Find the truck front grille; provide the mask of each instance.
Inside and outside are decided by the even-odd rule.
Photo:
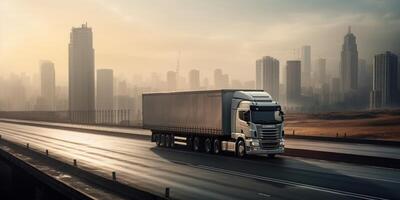
[[[261,138],[260,145],[263,150],[264,149],[276,149],[279,145],[280,134],[279,127],[276,127],[272,128],[260,128],[259,134],[260,140]]]

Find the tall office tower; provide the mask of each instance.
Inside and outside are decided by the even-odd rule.
[[[301,86],[304,87],[310,87],[311,85],[311,46],[307,45],[306,46],[302,46],[301,51]]]
[[[94,52],[92,38],[92,29],[87,27],[87,24],[83,24],[80,28],[72,28],[70,35],[69,52],[69,111],[87,111],[88,115],[82,117],[89,122],[94,120],[94,115],[90,114],[95,108],[95,81]]]
[[[315,68],[315,75],[316,83],[320,86],[321,86],[325,83],[327,83],[326,77],[327,79],[326,70],[326,59],[320,58],[318,59],[317,60],[317,66]]]
[[[224,74],[222,75],[221,84],[221,89],[225,89],[230,88],[230,81],[229,76],[228,74]]]
[[[287,93],[287,103],[290,104],[295,104],[299,102],[301,95],[301,61],[295,60],[290,60],[292,61],[287,61],[286,72],[287,81],[286,85],[287,89],[286,95]]]
[[[335,104],[342,100],[341,94],[341,91],[340,86],[341,88],[340,79],[341,78],[332,78],[331,82],[330,91],[330,104]]]
[[[200,72],[201,71],[197,70],[194,69],[189,72],[189,86],[191,90],[196,90],[200,89]]]
[[[223,74],[221,69],[218,69],[214,70],[214,86],[216,89],[220,89],[222,88]]]
[[[260,59],[256,61],[256,89],[262,89],[263,85],[262,84],[262,59]]]
[[[113,110],[114,82],[113,70],[111,69],[100,69],[98,70],[97,71],[97,85],[96,92],[97,90],[96,97],[96,106],[97,110]]]
[[[167,89],[170,91],[175,91],[177,88],[177,73],[174,71],[168,71],[167,74]]]
[[[345,36],[344,38],[344,42],[342,48],[341,54],[340,71],[342,86],[342,92],[345,94],[352,91],[357,89],[358,87],[358,53],[357,49],[356,38],[352,32],[351,34],[351,29],[349,26],[348,32]]]
[[[366,60],[362,59],[359,59],[358,64],[358,87],[361,88],[368,89],[369,92],[372,88],[372,70],[371,66],[368,66]]]
[[[47,111],[51,111],[55,110],[55,70],[54,65],[55,64],[50,61],[41,61],[40,65],[41,83],[41,97],[42,101],[41,110]]]
[[[262,89],[270,94],[273,98],[273,99],[278,100],[279,98],[279,78],[280,74],[279,67],[279,61],[272,57],[266,56],[256,62],[257,64],[256,69],[257,73],[261,72],[260,78],[261,80],[261,88],[259,89]],[[256,74],[257,77],[260,74]]]
[[[391,106],[395,105],[397,100],[399,91],[397,86],[398,76],[398,56],[388,51],[384,53],[375,55],[374,59],[373,72],[373,89],[371,93],[371,98],[370,107],[375,108]]]

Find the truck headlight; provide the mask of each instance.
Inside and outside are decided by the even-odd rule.
[[[279,146],[284,147],[284,142],[285,144],[284,140],[281,140],[279,144]]]
[[[253,140],[251,143],[252,146],[259,146],[259,141],[257,140]]]

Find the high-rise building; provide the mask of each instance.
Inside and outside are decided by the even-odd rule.
[[[266,56],[256,61],[256,77],[258,77],[260,83],[256,83],[261,85],[261,87],[256,89],[262,89],[270,94],[275,100],[279,100],[279,78],[280,74],[279,65],[279,61],[272,57]],[[261,72],[261,75],[257,74]]]
[[[315,73],[316,83],[320,86],[321,86],[325,83],[327,83],[326,77],[327,79],[326,70],[326,59],[320,58],[318,59],[317,60],[317,66],[315,68]]]
[[[358,53],[356,41],[356,38],[352,32],[351,34],[351,29],[349,26],[348,32],[345,36],[344,38],[344,42],[342,48],[341,54],[340,71],[342,86],[342,92],[346,94],[346,93],[351,92],[357,89],[358,87]]]
[[[260,59],[256,61],[256,89],[262,89],[262,64],[262,62],[263,64],[262,59]]]
[[[287,61],[286,72],[287,81],[286,85],[287,91],[286,89],[287,99],[287,103],[290,104],[294,104],[298,103],[301,97],[301,61],[295,60],[289,60],[291,61]]]
[[[55,86],[56,88],[55,81],[55,72],[54,63],[50,61],[41,61],[40,66],[41,89],[41,95],[42,105],[40,105],[41,110],[47,111],[51,111],[55,110]]]
[[[174,71],[168,71],[167,74],[167,89],[170,91],[175,91],[177,88],[177,73]]]
[[[217,69],[215,70],[214,71],[214,86],[216,89],[220,89],[222,88],[222,84],[223,74],[221,69]]]
[[[310,87],[311,85],[311,46],[307,45],[301,47],[301,86],[304,87]]]
[[[332,78],[331,82],[330,91],[330,104],[335,104],[339,102],[342,98],[341,95],[341,91],[340,86],[341,88],[340,79],[341,78]]]
[[[96,106],[97,110],[112,110],[113,108],[113,104],[114,88],[113,84],[114,84],[113,70],[111,69],[101,69],[97,70],[97,85],[96,92],[97,90],[96,97]]]
[[[369,92],[372,88],[372,67],[368,65],[365,59],[359,59],[358,64],[358,87],[368,89]]]
[[[198,90],[200,87],[200,72],[201,71],[197,70],[194,69],[189,72],[189,85],[191,90]]]
[[[384,53],[375,55],[374,59],[373,72],[373,89],[371,93],[371,98],[370,107],[373,108],[392,106],[397,104],[398,94],[399,93],[397,85],[398,77],[398,56],[388,51]]]
[[[95,78],[94,53],[92,37],[92,29],[87,26],[87,24],[83,24],[80,28],[72,28],[70,35],[69,52],[69,111],[86,111],[90,115],[84,116],[85,120],[89,122],[94,120],[94,115],[90,114],[95,108]]]
[[[230,87],[230,82],[229,75],[227,74],[223,74],[222,70],[221,69],[218,69],[214,70],[214,88],[217,89],[226,89]]]
[[[230,82],[229,75],[227,74],[223,74],[222,76],[221,85],[221,89],[225,89],[230,88]]]

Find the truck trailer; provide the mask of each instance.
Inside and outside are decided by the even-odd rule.
[[[152,134],[151,141],[156,142],[157,146],[161,146],[171,148],[178,144],[183,145],[194,151],[203,151],[207,153],[211,153],[218,154],[222,151],[233,151],[237,157],[242,157],[248,154],[256,154],[267,155],[271,157],[284,152],[284,114],[279,104],[272,99],[271,95],[261,90],[206,90],[202,91],[168,92],[162,93],[146,93],[142,95],[143,128],[151,130]]]

